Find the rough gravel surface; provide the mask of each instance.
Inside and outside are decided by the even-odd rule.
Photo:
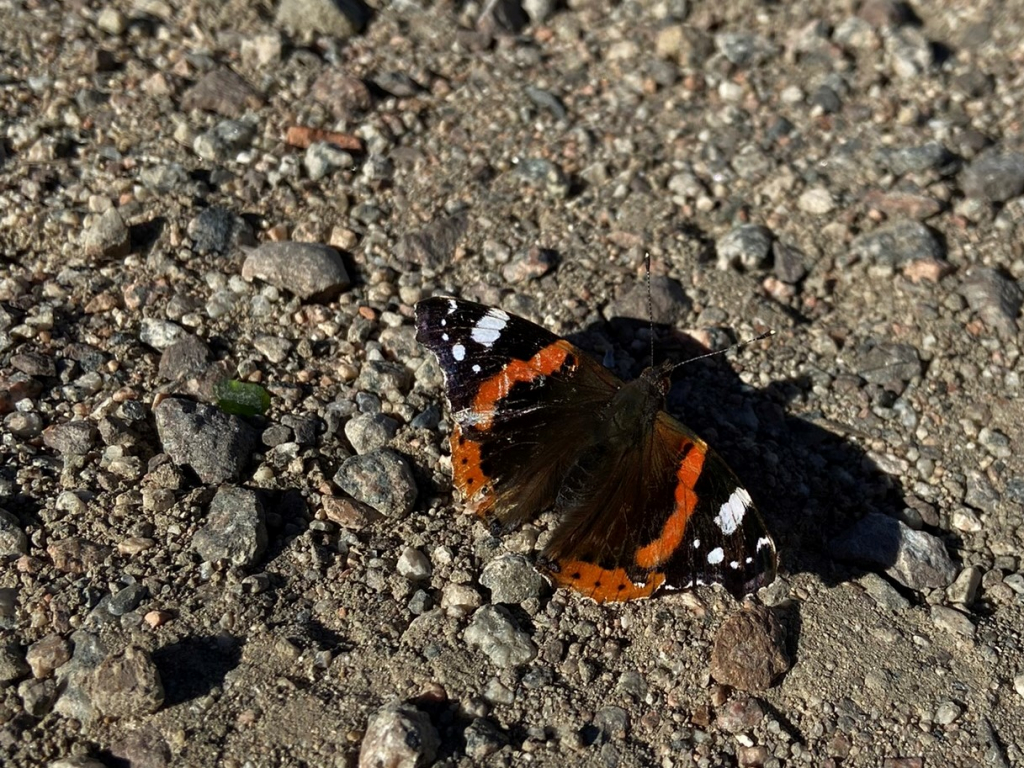
[[[1024,262],[1024,2],[906,3],[889,0],[790,3],[584,0],[370,1],[0,0],[0,752],[3,766],[742,766],[987,767],[1024,766],[1024,412],[1020,368]],[[773,329],[775,337],[679,369],[668,407],[727,457],[762,510],[781,550],[781,575],[746,609],[715,588],[605,606],[550,587],[531,570],[549,520],[498,538],[453,499],[439,367],[413,337],[414,302],[442,292],[501,306],[567,336],[627,377],[647,365],[651,338],[643,258],[650,253],[656,355],[677,360]]]

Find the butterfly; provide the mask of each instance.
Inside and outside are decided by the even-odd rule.
[[[509,531],[552,511],[557,521],[538,562],[555,585],[576,590],[598,602],[647,598],[655,592],[717,583],[739,598],[773,581],[777,568],[776,548],[750,495],[724,461],[698,435],[664,411],[671,365],[650,366],[635,380],[624,382],[584,352],[540,326],[503,310],[455,298],[431,297],[415,305],[417,339],[435,355],[444,375],[445,391],[453,423],[450,438],[454,485],[474,512],[492,521],[498,531]]]

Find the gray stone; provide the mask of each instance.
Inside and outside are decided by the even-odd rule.
[[[605,319],[622,318],[640,320],[644,322],[652,321],[657,324],[673,325],[679,322],[692,309],[692,303],[677,280],[663,275],[651,275],[650,307],[648,302],[647,283],[637,281],[626,293],[609,304],[604,311]]]
[[[109,718],[130,718],[155,712],[163,705],[165,695],[159,672],[146,650],[135,646],[129,646],[122,652],[112,654],[102,661],[92,673],[89,687],[93,704],[100,713]]]
[[[230,254],[239,247],[247,247],[255,245],[256,241],[251,227],[245,219],[227,208],[219,206],[212,206],[203,210],[188,223],[187,230],[189,236],[192,240],[195,251],[202,254]],[[235,137],[235,143],[243,142],[241,137]],[[248,145],[246,140],[236,151]]]
[[[246,80],[232,70],[225,67],[217,67],[207,72],[182,95],[181,110],[188,111],[198,109],[216,113],[231,118],[240,117],[248,111],[259,108],[263,103],[262,97]]]
[[[717,241],[716,246],[718,270],[727,270],[735,266],[744,270],[753,270],[761,268],[767,264],[774,237],[772,231],[762,225],[746,224],[734,228]]]
[[[20,522],[12,513],[0,508],[0,560],[7,558],[16,558],[27,553],[28,549],[28,539],[21,527]]]
[[[394,702],[377,711],[368,723],[359,754],[359,768],[422,768],[434,762],[441,741],[427,714],[407,703]]]
[[[259,279],[291,292],[302,299],[328,300],[335,297],[351,285],[351,280],[338,250],[325,245],[285,241],[265,243],[248,254],[242,268],[242,275],[245,280]]]
[[[960,175],[960,184],[965,194],[969,197],[992,202],[1004,202],[1024,193],[1024,153],[992,151],[984,153],[971,162]]]
[[[29,679],[21,682],[18,687],[18,692],[25,712],[36,718],[42,718],[51,711],[58,694],[56,683],[52,680]]]
[[[974,636],[976,629],[973,623],[966,615],[955,609],[939,605],[932,605],[931,610],[931,617],[935,626],[947,632],[969,638]]]
[[[297,31],[319,33],[346,39],[362,31],[369,20],[372,12],[361,0],[283,0],[278,7],[276,20],[278,25],[291,28]]]
[[[832,547],[832,554],[838,560],[880,568],[905,586],[915,590],[947,587],[956,575],[956,568],[941,540],[923,531],[915,531],[896,519],[880,513],[870,513],[837,538]]]
[[[328,176],[337,170],[351,170],[354,166],[354,159],[350,153],[329,142],[313,142],[307,149],[303,161],[308,177],[313,181],[318,181]]]
[[[899,268],[910,262],[929,259],[943,259],[946,252],[943,242],[933,230],[918,221],[905,219],[881,226],[876,229],[857,236],[851,243],[845,263],[850,264],[860,261]]]
[[[119,212],[116,208],[111,207],[102,213],[84,234],[82,240],[82,244],[85,254],[90,257],[115,258],[122,258],[130,252],[130,233]]]
[[[210,350],[206,343],[198,337],[190,333],[186,333],[164,349],[160,359],[158,370],[159,375],[162,379],[170,381],[180,381],[204,371],[210,363]]]
[[[484,566],[479,583],[491,591],[491,602],[517,604],[529,599],[538,597],[547,584],[545,580],[525,557],[513,554],[505,554],[492,559]]]
[[[23,440],[30,440],[39,436],[43,429],[43,419],[38,413],[30,412],[14,411],[3,418],[3,426],[8,433]]]
[[[893,173],[900,176],[912,173],[918,174],[930,173],[942,176],[948,175],[956,169],[957,163],[957,157],[938,142],[929,142],[920,146],[891,149],[884,149],[880,152],[879,161]]]
[[[976,566],[969,566],[961,571],[955,580],[946,590],[946,597],[949,602],[969,607],[974,603],[982,580],[982,570]]]
[[[344,432],[346,437],[358,455],[367,454],[386,446],[394,436],[398,428],[398,423],[390,417],[379,413],[377,414],[361,414],[354,417],[345,424]]]
[[[34,677],[42,679],[52,676],[57,669],[69,661],[71,657],[70,643],[58,634],[48,634],[28,647],[26,654],[26,659]]]
[[[739,67],[748,67],[763,64],[775,55],[776,48],[768,39],[748,32],[741,31],[720,32],[714,36],[714,43],[719,52],[723,54],[729,62]]]
[[[495,724],[483,717],[477,717],[466,727],[463,734],[465,741],[465,754],[469,759],[478,763],[497,752],[507,743],[508,739]]]
[[[90,422],[82,421],[73,421],[65,424],[53,425],[42,431],[44,445],[65,455],[84,455],[93,447],[97,429]]]
[[[887,581],[876,573],[867,573],[858,580],[865,590],[875,601],[879,606],[891,611],[907,610],[910,606],[909,600],[902,595]]]
[[[54,707],[56,711],[66,717],[85,722],[93,720],[98,714],[93,704],[89,684],[95,670],[106,657],[107,653],[106,647],[96,634],[80,629],[72,635],[73,654],[71,660],[58,668],[56,674],[62,692]]]
[[[219,489],[211,502],[204,527],[195,534],[192,545],[205,561],[212,562],[227,560],[238,567],[248,567],[256,563],[266,550],[268,540],[265,511],[258,493],[248,489],[230,486],[224,486]]]
[[[30,674],[30,667],[26,661],[25,656],[14,641],[1,641],[0,646],[0,689],[13,682]]]
[[[508,610],[500,606],[485,605],[474,613],[469,625],[463,633],[463,638],[468,646],[479,649],[495,665],[502,668],[512,667],[528,663],[537,656],[537,648],[529,636],[517,626]]]
[[[252,452],[257,444],[258,436],[253,428],[236,416],[226,414],[214,407],[178,398],[167,398],[154,409],[157,428],[164,451],[180,466],[191,467],[204,483],[217,484],[238,476],[250,461]]]
[[[794,246],[775,239],[772,246],[774,269],[776,277],[783,282],[789,284],[795,284],[801,281],[807,274],[806,256],[800,249]]]
[[[1018,283],[995,269],[989,267],[973,266],[967,272],[959,291],[967,301],[968,305],[982,320],[985,324],[996,331],[1002,337],[1011,338],[1015,336],[1018,328],[1017,317],[1024,302],[1024,293]]]
[[[114,616],[122,616],[127,613],[136,609],[149,592],[143,584],[136,582],[124,587],[111,595],[107,608],[110,614]]]
[[[571,185],[568,177],[560,166],[547,159],[534,157],[522,160],[515,168],[516,175],[522,182],[541,191],[551,198],[556,199],[565,199],[571,190]]]
[[[417,494],[417,486],[410,467],[406,460],[393,450],[382,448],[364,455],[351,457],[343,462],[334,478],[334,482],[352,497],[389,517],[406,517],[413,508]]]
[[[160,351],[166,350],[184,338],[189,334],[179,325],[171,321],[157,318],[148,317],[141,320],[139,337],[142,342]]]
[[[426,581],[431,577],[432,567],[429,558],[419,550],[413,547],[406,547],[397,562],[397,569],[400,575],[413,582]]]
[[[881,341],[858,353],[855,364],[857,374],[870,383],[882,385],[898,384],[909,381],[921,375],[922,365],[917,349],[910,344]],[[895,391],[901,391],[902,387],[896,386]]]

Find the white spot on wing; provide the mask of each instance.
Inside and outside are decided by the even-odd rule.
[[[449,308],[447,314],[450,315],[456,311],[458,306],[456,301],[453,299],[449,299]]]
[[[695,549],[699,549],[701,543],[700,539],[694,539],[692,546]]]
[[[480,365],[476,364],[472,365],[472,370],[474,373],[478,373],[482,370],[481,369]]]
[[[740,565],[738,561],[730,561],[729,566],[730,568],[734,570],[738,569]]]
[[[490,347],[500,338],[501,332],[506,325],[509,318],[508,314],[499,309],[491,309],[476,323],[471,333],[472,340],[486,347]]]
[[[445,318],[441,318],[440,322],[440,326],[444,328],[447,324],[447,322]]]
[[[441,335],[442,340],[447,342],[449,339],[449,335],[446,333],[442,333],[442,337]]]
[[[466,349],[462,344],[457,344],[452,347],[452,354],[454,359],[458,362],[464,361]]]
[[[744,488],[738,487],[721,507],[714,521],[725,535],[732,535],[741,526],[746,511],[752,503],[748,492]]]
[[[720,564],[724,559],[725,556],[724,551],[721,547],[717,547],[709,552],[707,558],[707,563],[714,565]]]
[[[764,548],[773,548],[771,539],[767,537],[761,537],[757,540],[756,547],[756,551],[759,551]]]

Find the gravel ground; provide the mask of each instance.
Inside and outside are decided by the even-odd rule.
[[[0,763],[12,766],[843,766],[1024,766],[1024,463],[1019,328],[1024,276],[1024,2],[748,2],[500,0],[486,3],[281,0],[280,4],[240,2],[0,0],[0,217]],[[780,548],[781,574],[752,609],[714,588],[609,607],[551,588],[530,566],[549,520],[497,539],[453,500],[439,367],[414,340],[412,305],[440,292],[503,306],[572,339],[629,377],[646,365],[649,336],[643,254],[651,254],[658,355],[677,359],[773,328],[776,337],[680,369],[669,409],[726,455],[760,506]]]

